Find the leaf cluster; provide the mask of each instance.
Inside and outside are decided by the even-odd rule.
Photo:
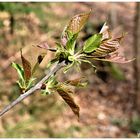
[[[43,54],[39,55],[37,59],[37,61],[33,68],[31,67],[31,63],[22,55],[22,51],[21,49],[21,54],[22,66],[14,62],[12,62],[12,67],[15,68],[18,74],[19,79],[18,79],[17,83],[19,86],[21,90],[21,93],[23,93],[27,91],[27,90],[33,86],[34,86],[34,81],[35,83],[36,78],[34,78],[34,74],[39,66],[39,65],[42,61],[45,55]]]
[[[121,41],[124,37],[124,33],[120,37],[114,38],[113,38],[109,29],[109,28],[106,23],[104,24],[99,33],[94,34],[87,39],[84,43],[82,47],[78,48],[76,48],[76,47],[78,36],[80,32],[86,23],[90,16],[91,12],[90,10],[89,12],[76,15],[71,19],[64,29],[61,36],[61,40],[60,42],[56,42],[56,48],[50,48],[47,42],[44,42],[38,45],[37,46],[44,49],[55,52],[55,58],[49,61],[47,68],[49,68],[55,63],[60,63],[64,61],[66,65],[65,66],[63,70],[65,74],[70,68],[71,68],[75,66],[80,69],[80,64],[83,62],[88,63],[95,69],[97,68],[94,65],[91,60],[107,61],[111,62],[122,63],[126,63],[131,61],[133,60],[126,60],[123,53],[120,50],[121,44],[120,46]],[[70,88],[71,86],[82,87],[86,85],[87,84],[80,79],[76,79],[71,81],[60,82],[57,80],[56,73],[54,73],[49,79],[42,84],[41,89],[42,93],[46,95],[55,92],[57,92],[71,108],[75,115],[79,117],[79,107],[75,102],[73,98],[70,94],[74,92]],[[37,62],[33,68],[34,69],[31,69],[31,65],[23,56],[21,51],[22,67],[18,64],[14,63],[12,64],[15,69],[16,69],[19,76],[18,84],[24,93],[26,91],[32,86],[35,79],[33,75],[35,71],[43,59],[44,58],[41,54],[38,58]]]

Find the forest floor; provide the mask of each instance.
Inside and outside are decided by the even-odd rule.
[[[25,138],[27,137],[32,138],[41,137],[39,138],[48,137],[57,137],[61,138],[63,137],[90,138],[94,137],[98,138],[105,137],[137,137],[137,134],[140,129],[140,119],[137,112],[135,104],[134,80],[133,74],[134,72],[132,62],[124,65],[116,64],[111,65],[104,63],[100,63],[96,62],[99,68],[97,75],[88,65],[82,64],[82,75],[86,76],[89,81],[87,88],[81,89],[76,89],[75,92],[74,98],[80,107],[80,120],[78,121],[71,110],[56,93],[45,97],[38,92],[22,102],[0,119],[0,137],[8,138],[9,137],[15,138],[16,137]],[[41,3],[35,4],[31,3],[25,4],[29,7],[34,7],[43,9],[44,14],[40,13],[35,14],[37,10],[27,15],[21,13],[17,13],[14,15],[15,21],[14,34],[9,34],[9,16],[7,12],[0,12],[0,21],[4,23],[0,30],[1,35],[0,38],[0,66],[1,70],[0,77],[0,110],[11,101],[19,96],[18,88],[15,83],[17,76],[14,69],[9,65],[15,54],[22,47],[25,52],[24,56],[26,56],[33,63],[39,53],[43,51],[33,46],[33,45],[43,41],[48,41],[51,47],[60,36],[64,26],[73,15],[87,11],[92,7],[92,13],[88,23],[83,31],[82,36],[97,32],[102,24],[107,21],[112,27],[114,34],[119,35],[123,32],[128,32],[128,33],[122,43],[123,48],[127,58],[133,58],[133,33],[135,9],[135,3]],[[41,65],[41,69],[37,74],[38,78],[44,70],[48,60],[54,55],[52,53],[48,53]],[[67,75],[63,75],[60,71],[61,79],[70,78],[74,78],[81,74],[73,71]],[[112,16],[110,14],[115,12],[116,16],[114,26],[111,20]],[[21,63],[20,56],[13,61]],[[114,66],[116,71],[113,71],[112,66]]]

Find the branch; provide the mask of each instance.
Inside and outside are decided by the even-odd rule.
[[[60,69],[65,66],[65,63],[63,62],[59,63],[57,63],[50,71],[45,77],[41,80],[33,87],[23,94],[21,95],[15,100],[7,106],[0,112],[0,116],[4,115],[7,111],[11,110],[14,106],[21,102],[21,101],[29,96],[35,92],[35,91],[40,89],[42,85],[50,76],[54,74]]]

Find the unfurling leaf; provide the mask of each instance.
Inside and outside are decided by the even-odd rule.
[[[73,34],[75,34],[79,32],[80,30],[81,32],[81,30],[87,21],[90,15],[91,11],[90,12],[79,14],[74,16],[70,21],[67,27],[67,30],[71,32]]]
[[[34,80],[35,82],[36,78],[30,78],[27,85],[26,86],[26,90],[30,88],[34,85]]]
[[[62,33],[61,40],[61,41],[64,47],[65,45],[68,51],[72,51],[70,52],[73,53],[75,48],[74,49],[75,43],[75,41],[77,37],[79,32],[80,32],[87,21],[90,15],[91,11],[89,12],[76,15],[70,20],[68,24],[64,29]]]
[[[45,54],[42,54],[38,56],[37,61],[34,66],[32,71],[32,75],[33,75],[39,66],[39,65],[43,60],[45,56]]]
[[[24,71],[24,77],[26,81],[26,82],[30,79],[32,74],[31,73],[31,66],[30,62],[23,57],[22,52],[21,50],[21,55],[22,63]]]
[[[79,113],[80,109],[78,105],[77,105],[72,97],[71,95],[70,97],[70,94],[66,92],[66,91],[61,88],[58,88],[57,91],[59,94],[63,99],[69,106],[77,117],[79,118]]]
[[[102,34],[96,34],[87,39],[87,42],[86,40],[85,44],[83,48],[83,51],[86,53],[91,53],[97,49],[100,45],[101,44]]]
[[[102,41],[107,40],[105,39],[110,39],[111,38],[111,34],[109,30],[109,28],[106,24],[105,22],[104,24],[101,30],[100,29],[100,34],[102,34]]]
[[[20,65],[13,62],[12,63],[12,67],[16,69],[19,77],[19,80],[20,78],[23,83],[24,80],[24,71],[22,67]]]
[[[94,58],[94,60],[98,60],[111,62],[120,63],[127,63],[132,61],[136,59],[135,58],[128,60],[125,58],[124,54],[120,54],[120,53],[117,49],[117,51],[111,53],[107,55],[103,58]]]
[[[103,57],[109,54],[110,53],[114,52],[119,49],[120,45],[120,42],[118,40],[114,39],[113,40],[109,39],[111,40],[102,41],[101,45],[99,45],[101,46],[97,48],[92,54],[93,56],[98,57]]]
[[[73,55],[74,53],[76,41],[76,39],[78,35],[79,34],[75,34],[67,41],[66,46],[66,48],[70,53],[71,54]]]
[[[105,23],[102,28],[100,32],[100,34],[104,35],[102,37],[101,45],[92,53],[92,56],[95,61],[96,60],[106,61],[120,63],[126,63],[131,61],[134,59],[130,60],[126,60],[122,51],[121,49],[120,51],[121,47],[120,43],[122,39],[123,37],[124,39],[124,34],[121,34],[123,35],[117,38],[112,39],[112,37],[109,31],[109,29],[107,25],[105,24],[107,23]]]

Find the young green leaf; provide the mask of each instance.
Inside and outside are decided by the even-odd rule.
[[[12,67],[16,69],[19,77],[19,80],[20,78],[23,83],[24,80],[24,71],[22,67],[20,65],[13,62],[12,63]]]
[[[67,27],[67,30],[71,32],[72,34],[76,34],[77,33],[80,31],[81,31],[81,30],[87,21],[90,15],[91,11],[89,11],[89,12],[76,15],[73,17],[72,18],[69,23]]]
[[[34,80],[35,82],[36,78],[30,78],[26,87],[26,90],[30,88],[34,85]]]
[[[58,88],[57,91],[59,94],[63,99],[69,106],[77,117],[79,118],[79,113],[80,109],[78,105],[77,105],[72,97],[73,96],[69,96],[71,95],[63,89],[62,88]]]
[[[91,53],[97,49],[100,45],[101,44],[102,34],[96,34],[87,39],[87,42],[86,40],[85,44],[83,48],[83,51],[86,53]]]
[[[32,74],[31,71],[31,66],[30,62],[23,57],[22,52],[21,50],[21,55],[22,63],[24,71],[24,77],[26,81],[26,82],[30,79]]]
[[[76,41],[76,39],[78,35],[79,34],[75,34],[67,41],[66,45],[66,49],[67,49],[69,53],[73,55],[74,53]]]

